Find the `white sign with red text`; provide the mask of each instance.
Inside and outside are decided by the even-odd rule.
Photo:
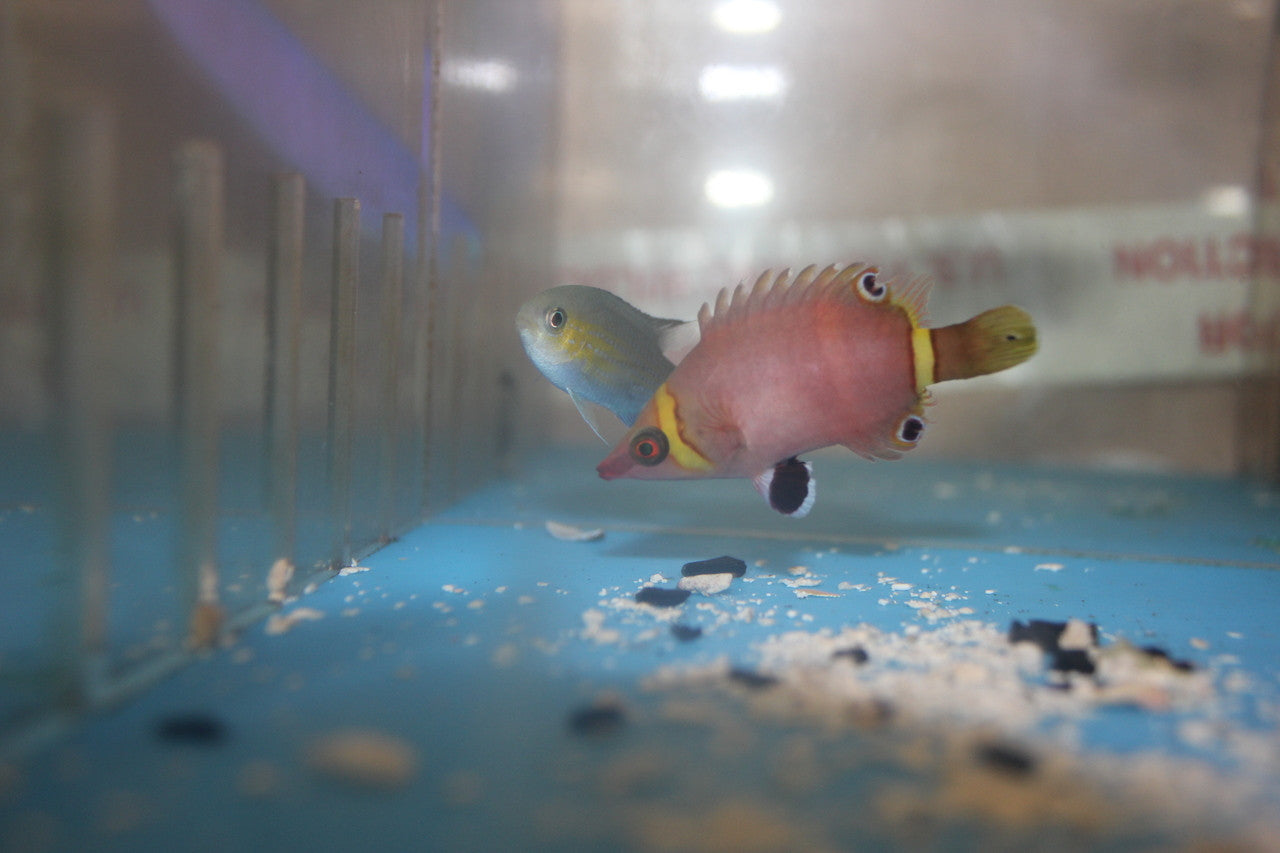
[[[968,217],[903,218],[874,222],[736,225],[721,231],[633,231],[588,234],[561,240],[561,283],[588,284],[612,290],[653,315],[689,318],[723,286],[751,280],[763,269],[866,260],[893,277],[928,275],[935,281],[929,315],[930,325],[945,325],[1007,301],[1022,305],[1035,316],[1041,337],[1041,355],[993,381],[1093,382],[1196,379],[1235,376],[1245,370],[1249,353],[1276,346],[1280,331],[1280,315],[1257,317],[1248,310],[1252,271],[1280,278],[1280,239],[1255,235],[1247,212],[1221,215],[1202,205],[992,213]]]

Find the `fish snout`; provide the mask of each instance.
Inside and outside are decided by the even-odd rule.
[[[597,466],[597,473],[603,480],[611,480],[626,476],[634,464],[625,450],[619,451],[615,450]]]

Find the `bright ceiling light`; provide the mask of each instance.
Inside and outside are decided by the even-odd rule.
[[[750,170],[720,170],[709,175],[704,186],[705,195],[710,202],[718,207],[727,208],[755,207],[767,204],[773,197],[773,184],[769,177],[761,172]]]
[[[498,93],[507,91],[514,87],[517,76],[515,68],[506,62],[495,60],[456,60],[444,62],[441,72],[446,81],[463,87]]]
[[[1222,185],[1213,187],[1204,194],[1204,203],[1208,213],[1213,216],[1229,218],[1241,218],[1249,214],[1251,207],[1251,198],[1249,192],[1245,187],[1237,185]]]
[[[781,18],[781,13],[777,4],[771,0],[724,0],[713,7],[712,18],[716,25],[725,31],[737,34],[754,34],[768,32],[777,27]]]
[[[703,68],[699,80],[699,87],[703,98],[710,101],[751,100],[776,100],[785,93],[787,82],[785,76],[779,68],[772,66],[709,65]]]

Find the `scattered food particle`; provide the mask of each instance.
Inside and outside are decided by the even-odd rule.
[[[550,535],[561,541],[580,542],[596,541],[602,539],[605,533],[601,528],[586,529],[549,520],[545,524],[545,528]]]
[[[688,642],[697,639],[702,636],[703,632],[702,628],[681,623],[673,623],[670,628],[671,632],[676,639],[682,642]]]
[[[914,585],[908,582],[896,582],[891,585],[891,589],[894,591],[904,591],[912,589]]]
[[[1034,566],[1034,571],[1043,571],[1056,572],[1061,571],[1065,566],[1061,563],[1041,563]]]
[[[1065,650],[1079,650],[1092,648],[1097,646],[1097,625],[1077,619],[1069,619],[1058,639],[1058,647]]]
[[[339,576],[348,576],[353,574],[362,573],[370,571],[368,567],[352,565],[340,569],[338,573]]]
[[[155,725],[155,735],[162,740],[181,743],[212,746],[221,743],[226,737],[227,729],[224,723],[214,716],[201,712],[189,712],[169,715],[160,719]]]
[[[864,664],[869,660],[869,656],[866,650],[860,646],[851,647],[838,649],[832,653],[832,657],[838,659],[847,659],[858,665]]]
[[[366,787],[386,789],[406,786],[417,773],[418,763],[417,752],[411,744],[397,737],[373,730],[352,729],[334,732],[319,738],[308,749],[308,763],[316,771],[333,779]]]
[[[1205,639],[1197,637],[1194,637],[1189,640],[1191,646],[1199,650],[1206,650],[1210,648],[1210,643]]]
[[[728,674],[729,679],[751,689],[762,689],[774,686],[779,683],[777,678],[751,670],[735,667],[730,670]]]
[[[635,595],[635,600],[639,603],[657,607],[674,607],[683,604],[692,593],[686,589],[670,589],[648,586],[638,591]]]
[[[746,569],[746,562],[734,557],[725,555],[715,558],[685,563],[682,568],[682,575],[686,577],[700,575],[712,575],[724,573],[728,573],[735,577],[744,577]]]
[[[283,603],[287,596],[287,587],[294,574],[295,568],[293,563],[286,558],[279,558],[272,565],[269,570],[266,583],[268,590],[268,601],[275,603]]]
[[[698,574],[682,577],[678,582],[677,586],[679,590],[685,590],[691,592],[697,592],[703,595],[712,595],[720,593],[728,589],[734,579],[734,575],[728,572],[715,574]]]
[[[519,648],[513,643],[505,643],[495,648],[491,655],[491,662],[494,666],[501,667],[509,667],[515,664],[519,658]]]
[[[817,597],[826,597],[828,598],[841,597],[839,593],[816,589],[796,588],[792,591],[798,598]]]
[[[277,635],[284,634],[303,621],[313,621],[323,618],[324,612],[308,607],[298,607],[286,614],[272,614],[268,619],[264,628],[265,633],[269,635]]]

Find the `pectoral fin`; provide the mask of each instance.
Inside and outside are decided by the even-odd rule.
[[[604,407],[579,397],[571,391],[567,392],[582,417],[604,444],[610,444],[603,434],[600,424],[603,413],[609,411]]]
[[[771,507],[782,514],[798,518],[808,514],[816,498],[816,483],[812,476],[812,465],[792,456],[753,478],[753,484],[757,490],[768,502]]]

